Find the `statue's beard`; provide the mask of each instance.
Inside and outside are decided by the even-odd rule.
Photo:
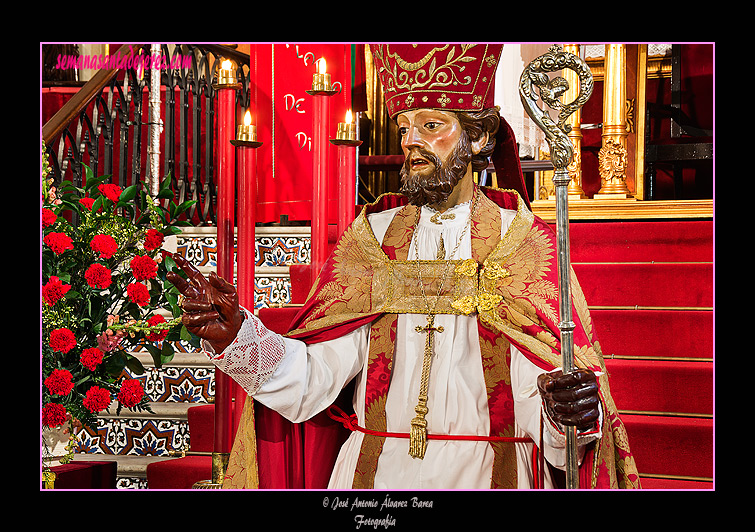
[[[436,155],[420,148],[414,149],[408,153],[405,162],[400,171],[402,185],[400,192],[406,195],[410,203],[416,205],[435,205],[444,203],[448,198],[457,184],[465,175],[472,156],[471,148],[467,134],[462,134],[458,144],[445,162],[441,161]],[[433,167],[431,173],[425,175],[416,171],[412,176],[411,167],[411,160],[417,154],[428,161]]]

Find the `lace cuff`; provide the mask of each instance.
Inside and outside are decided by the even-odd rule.
[[[285,355],[285,345],[281,336],[267,329],[257,317],[242,307],[241,310],[245,318],[236,338],[223,352],[216,354],[206,341],[204,351],[212,363],[221,371],[230,377],[236,382],[250,395],[256,393],[259,389],[274,373]]]

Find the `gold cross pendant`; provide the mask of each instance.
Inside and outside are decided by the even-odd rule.
[[[434,314],[427,315],[427,326],[418,326],[414,327],[417,332],[427,332],[427,337],[425,347],[420,388],[418,402],[415,408],[416,417],[411,420],[409,455],[415,458],[423,459],[425,454],[427,443],[427,422],[424,417],[428,412],[427,403],[428,397],[429,375],[430,368],[433,351],[433,338],[435,332],[443,333],[444,328],[441,326],[434,326]]]
[[[427,315],[427,325],[423,327],[423,326],[418,325],[415,327],[415,331],[420,332],[428,332],[428,338],[431,338],[432,332],[443,332],[444,328],[442,326],[434,327],[434,315]]]

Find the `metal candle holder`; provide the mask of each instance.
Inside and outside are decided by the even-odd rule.
[[[318,71],[313,74],[313,78],[311,90],[304,91],[310,95],[324,95],[329,96],[338,93],[340,89],[334,87],[336,84],[331,83],[331,75],[325,71],[321,72],[319,70],[320,61],[325,61],[321,58],[318,62]]]

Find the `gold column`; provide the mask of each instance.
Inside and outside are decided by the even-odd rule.
[[[581,164],[581,144],[582,140],[581,125],[581,108],[570,115],[567,122],[571,127],[568,136],[571,141],[573,148],[573,157],[572,161],[567,168],[571,180],[567,189],[567,193],[570,199],[578,199],[586,197],[581,186],[582,179]],[[580,84],[579,77],[576,71],[568,68],[563,70],[563,76],[568,83],[569,89],[562,95],[562,103],[567,104],[573,101],[578,97]],[[563,47],[564,52],[580,56],[580,48],[579,44],[565,44]]]
[[[626,184],[627,156],[626,140],[628,135],[626,120],[626,52],[624,44],[607,44],[605,54],[605,68],[603,102],[603,120],[602,147],[599,153],[599,171],[601,179],[601,188],[594,198],[627,198],[630,192]]]

